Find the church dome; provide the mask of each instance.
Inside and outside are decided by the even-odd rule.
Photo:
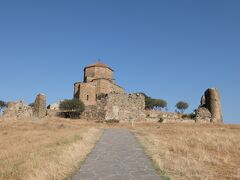
[[[109,70],[113,71],[113,69],[109,67],[109,66],[105,64],[100,62],[100,61],[95,62],[97,63],[91,64],[85,67],[85,69],[93,67],[101,67],[111,69]]]

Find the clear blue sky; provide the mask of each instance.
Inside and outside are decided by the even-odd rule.
[[[182,100],[189,102],[190,106],[188,113],[199,105],[200,97],[208,87],[218,87],[222,96],[223,115],[226,123],[240,123],[240,0],[125,0],[44,0],[38,1],[14,0],[0,1],[0,54],[1,76],[0,99],[8,101],[23,99],[28,103],[33,102],[36,94],[40,92],[47,94],[48,104],[65,98],[73,98],[73,83],[82,80],[84,67],[100,58],[103,62],[108,64],[114,69],[117,83],[125,88],[127,92],[142,91],[153,97],[167,99],[169,110],[173,110],[177,101]]]

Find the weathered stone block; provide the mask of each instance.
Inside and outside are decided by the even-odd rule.
[[[46,108],[46,96],[42,94],[38,94],[36,97],[34,104],[33,112],[33,116],[37,118],[41,118],[45,117],[47,113]]]

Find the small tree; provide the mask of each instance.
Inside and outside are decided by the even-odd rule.
[[[151,97],[147,96],[145,96],[145,109],[153,109],[154,105],[154,101]]]
[[[183,101],[179,101],[175,106],[182,114],[189,106],[188,103]]]
[[[145,96],[145,109],[152,110],[152,109],[161,110],[162,108],[166,108],[167,106],[167,102],[165,100],[159,99],[155,99],[148,96],[144,93],[140,93]]]
[[[165,100],[159,99],[154,99],[154,107],[153,108],[161,111],[161,109],[167,107],[167,102]]]
[[[3,111],[1,110],[7,106],[7,103],[1,100],[0,101],[0,113]]]
[[[65,117],[74,118],[79,118],[79,117],[84,110],[85,109],[85,105],[84,104],[81,100],[77,99],[69,99],[71,100],[67,100],[61,101],[59,106],[60,110],[62,110]]]

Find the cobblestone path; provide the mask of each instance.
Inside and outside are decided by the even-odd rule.
[[[158,180],[162,178],[157,174],[150,161],[147,157],[143,152],[143,150],[132,133],[131,133],[126,129],[106,129],[102,137],[94,149],[90,154],[81,168],[72,178],[72,180]]]

